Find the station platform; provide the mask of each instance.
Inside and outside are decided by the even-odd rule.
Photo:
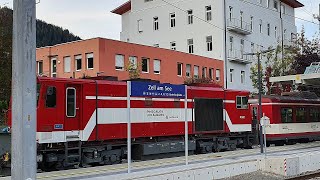
[[[219,179],[231,177],[238,175],[259,171],[263,171],[277,174],[286,177],[290,177],[297,176],[306,172],[315,171],[320,169],[320,142],[311,142],[313,143],[300,144],[267,148],[267,155],[260,154],[260,149],[257,147],[253,149],[241,149],[241,150],[198,155],[193,155],[189,157],[189,165],[184,164],[185,157],[180,157],[163,159],[137,162],[132,162],[132,171],[129,175],[127,172],[127,163],[123,164],[104,166],[84,168],[59,171],[42,173],[38,173],[37,179],[44,179],[49,180],[64,179],[73,180],[77,179],[100,180],[127,180],[131,179],[142,180],[194,180]],[[9,177],[0,179],[11,179]]]

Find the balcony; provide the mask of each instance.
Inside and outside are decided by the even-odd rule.
[[[252,33],[252,31],[251,24],[240,20],[235,18],[232,18],[227,20],[227,26],[228,30],[244,35],[248,35]]]
[[[233,61],[239,63],[245,64],[249,64],[252,63],[252,59],[253,59],[252,55],[244,55],[244,52],[240,50],[238,50],[232,49],[234,50],[229,49],[228,53],[228,57],[229,61]]]

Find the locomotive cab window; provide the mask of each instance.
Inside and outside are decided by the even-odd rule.
[[[293,122],[292,117],[293,113],[292,108],[282,108],[281,111],[281,119],[283,123],[291,123]]]
[[[76,115],[76,89],[74,88],[67,88],[66,93],[66,116],[69,117],[75,117]]]
[[[244,96],[237,96],[236,99],[236,105],[237,109],[248,109],[248,97]]]
[[[56,106],[56,87],[50,86],[48,88],[47,86],[46,97],[46,107],[49,108],[55,108]]]

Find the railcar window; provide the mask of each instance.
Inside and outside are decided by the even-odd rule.
[[[248,97],[244,96],[237,96],[236,99],[236,105],[237,109],[248,109]]]
[[[55,108],[56,106],[56,87],[49,86],[47,89],[46,96],[46,107],[49,108]]]
[[[67,111],[66,109],[67,113],[67,117],[75,117],[76,115],[76,90],[73,88],[67,88],[66,105]]]
[[[296,121],[299,122],[306,122],[306,113],[305,108],[297,108],[296,111]]]
[[[281,111],[281,117],[282,123],[291,123],[293,122],[292,118],[293,112],[292,108],[282,108]]]
[[[313,122],[319,122],[320,114],[319,113],[319,109],[313,108],[311,108],[310,111],[310,121]]]

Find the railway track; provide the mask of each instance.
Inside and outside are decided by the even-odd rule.
[[[127,164],[124,162],[121,164],[100,166],[85,168],[73,169],[65,170],[57,172],[52,172],[40,173],[36,179],[58,179],[62,177],[66,178],[78,176],[93,176],[99,174],[126,172],[127,168]],[[251,158],[255,156],[260,156],[260,150],[257,146],[253,149],[242,149],[234,151],[229,151],[216,153],[195,155],[190,155],[189,160],[190,164],[200,162],[210,161],[214,160],[231,159],[236,159],[240,157],[244,157]],[[145,161],[136,161],[132,163],[132,168],[134,172],[134,170],[149,169],[154,168],[165,167],[184,164],[185,157],[180,157],[161,159]],[[274,146],[268,148],[268,153],[270,154],[282,152],[286,152],[289,153],[295,150],[300,150],[320,147],[320,142],[314,142],[306,144],[300,144],[284,146]]]

